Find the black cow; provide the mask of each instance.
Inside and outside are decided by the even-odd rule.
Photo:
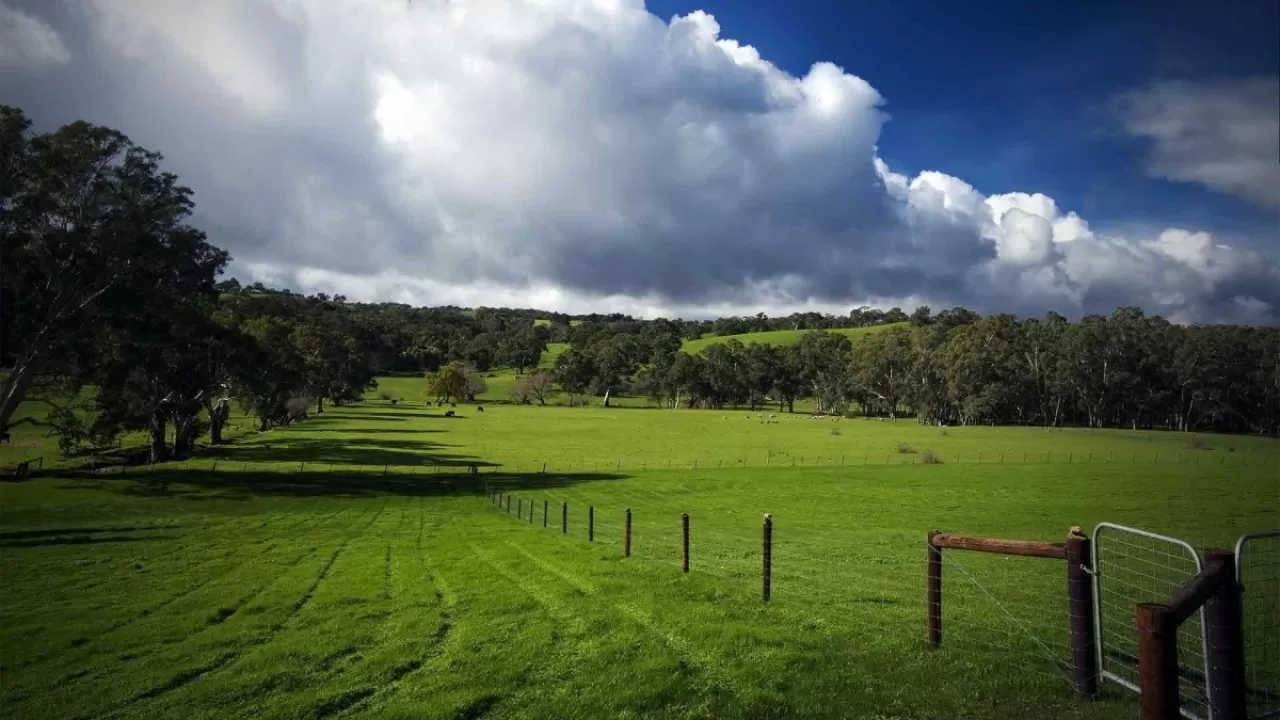
[[[455,412],[451,410],[450,411],[446,411],[445,416],[446,417],[453,417],[455,416]]]
[[[483,412],[484,410],[483,406],[477,406],[477,412]]]

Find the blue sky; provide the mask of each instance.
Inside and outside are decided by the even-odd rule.
[[[1162,79],[1197,80],[1280,73],[1280,3],[1275,0],[1185,0],[1044,2],[1035,0],[878,0],[871,2],[855,0],[647,0],[650,11],[664,18],[702,8],[716,17],[723,35],[756,47],[763,56],[793,74],[803,74],[814,61],[830,61],[865,79],[885,96],[891,120],[881,135],[880,155],[897,170],[911,174],[932,168],[963,178],[982,192],[1035,191],[1054,196],[1062,207],[1083,212],[1097,225],[1142,223],[1146,220],[1203,228],[1250,231],[1276,227],[1276,215],[1237,198],[1192,185],[1147,177],[1141,161],[1149,143],[1118,133],[1108,102],[1114,95]]]
[[[154,151],[196,194],[194,222],[234,256],[230,271],[241,279],[367,300],[693,317],[919,305],[1075,317],[1132,304],[1180,322],[1280,323],[1280,8],[1276,0],[1097,2],[893,0],[561,0],[378,0],[163,2],[152,0],[0,0],[0,98],[23,108],[42,130],[78,118],[119,129]]]

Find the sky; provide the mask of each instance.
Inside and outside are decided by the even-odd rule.
[[[1027,2],[678,0],[229,0],[186,4],[161,0],[0,0],[0,102],[21,107],[42,131],[79,118],[118,129],[166,158],[165,165],[196,192],[195,224],[234,256],[228,273],[242,280],[363,300],[692,317],[917,305],[1077,317],[1131,304],[1180,322],[1280,323],[1280,5],[1273,0],[1032,3]]]

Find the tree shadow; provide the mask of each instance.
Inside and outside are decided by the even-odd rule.
[[[351,498],[374,497],[383,495],[412,496],[484,496],[488,490],[499,489],[503,492],[553,489],[580,483],[628,479],[627,475],[607,473],[472,473],[457,467],[429,469],[390,468],[384,473],[381,468],[370,467],[362,470],[349,470],[291,472],[254,469],[174,469],[127,473],[100,479],[92,487],[97,490],[106,489],[137,496],[180,498],[184,500],[246,500],[263,496],[311,497],[322,496]]]
[[[178,539],[181,536],[171,535],[160,535],[141,537],[122,535],[94,536],[86,535],[82,536],[63,536],[27,539],[23,540],[0,541],[0,547],[33,547],[65,545],[146,542]]]
[[[383,466],[387,465],[406,466],[436,465],[459,466],[477,465],[491,467],[494,463],[480,460],[470,455],[441,451],[441,448],[456,447],[448,444],[421,440],[381,438],[312,438],[297,436],[280,435],[272,438],[244,444],[219,446],[208,455],[221,461],[249,463],[329,464]]]
[[[344,428],[330,427],[320,428],[308,427],[306,433],[340,433],[356,435],[366,434],[371,435],[393,434],[397,435],[418,434],[443,433],[448,431],[440,429],[410,429],[388,428]]]

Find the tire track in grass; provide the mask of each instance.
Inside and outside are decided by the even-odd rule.
[[[114,623],[91,638],[73,640],[71,645],[48,650],[20,661],[21,666],[26,667],[43,662],[54,656],[63,655],[73,649],[90,646],[142,620],[155,616],[166,608],[198,592],[213,583],[239,570],[242,565],[233,565],[224,571],[214,573],[157,603],[144,608],[137,613]],[[193,570],[199,569],[216,563],[241,552],[233,548],[218,557],[197,563]],[[323,524],[335,515],[340,514],[342,509],[314,518],[316,527]],[[254,553],[259,556],[271,553],[281,543],[277,541]],[[271,538],[264,538],[252,544],[256,547]],[[12,667],[0,666],[0,672],[12,671]]]
[[[309,551],[305,551],[287,565],[284,570],[276,572],[271,579],[258,585],[254,590],[238,599],[232,611],[205,618],[197,626],[180,638],[161,642],[158,646],[175,646],[188,642],[214,626],[222,624],[234,616],[238,610],[281,580],[287,573],[308,557],[314,555],[317,549],[313,547]],[[221,653],[217,659],[205,665],[185,671],[167,681],[166,687],[151,688],[133,699],[136,700],[144,695],[153,696],[169,691],[232,659],[235,653]],[[89,674],[83,670],[65,675],[54,681],[50,687],[62,687]],[[117,657],[111,664],[111,670],[116,670],[128,663],[146,658],[148,653],[138,653],[125,658]],[[312,531],[317,530],[319,525],[327,524],[328,520],[350,508],[343,508],[335,512],[326,514]]]
[[[127,698],[90,713],[77,716],[77,720],[86,720],[110,717],[121,717],[139,704],[168,694],[229,665],[245,653],[246,649],[269,642],[282,627],[303,608],[347,543],[369,526],[381,511],[381,508],[364,528],[352,535],[352,526],[346,528],[347,537],[321,569],[321,573],[304,594],[288,612],[284,618],[271,626],[266,636],[250,640],[237,649],[218,654],[214,660],[194,668],[190,668],[170,677],[163,682],[141,691]],[[205,623],[198,632],[190,634],[181,642],[189,641],[201,632],[222,623],[213,624]],[[338,512],[328,514],[329,518]]]
[[[729,679],[723,670],[723,664],[707,653],[698,650],[693,643],[674,631],[666,629],[641,607],[632,602],[602,603],[659,639],[667,646],[686,659],[712,682],[726,689],[730,687]],[[542,559],[525,549],[519,547],[508,541],[508,544],[534,563],[574,588],[577,593],[586,596],[595,596],[598,590],[593,584],[549,561]]]
[[[286,625],[308,605],[321,584],[328,576],[333,566],[349,544],[363,535],[377,520],[386,508],[388,501],[384,500],[382,505],[369,521],[360,530],[344,539],[330,556],[308,588],[295,602],[288,612],[268,629],[265,635],[252,640],[244,648],[226,653],[213,662],[195,669],[178,674],[163,683],[136,695],[110,714],[116,716],[140,702],[155,699],[224,669],[256,649],[273,642]]]

